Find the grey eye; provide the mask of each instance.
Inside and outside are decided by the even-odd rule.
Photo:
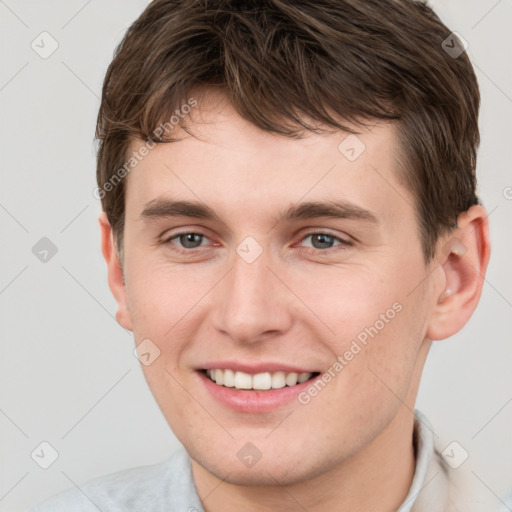
[[[326,234],[310,234],[312,244],[314,248],[321,249],[326,249],[331,248],[334,244],[336,237],[331,236]]]
[[[185,234],[181,234],[175,238],[179,238],[179,242],[181,243],[184,248],[188,248],[192,249],[200,246],[203,238],[203,235],[195,233],[187,233]]]

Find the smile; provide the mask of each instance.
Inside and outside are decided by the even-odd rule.
[[[261,391],[295,386],[304,383],[320,374],[317,372],[309,373],[311,372],[303,373],[278,371],[274,372],[265,372],[254,374],[245,373],[245,372],[228,369],[210,369],[203,370],[206,376],[213,382],[220,386],[228,388],[234,388],[238,390],[254,390]]]

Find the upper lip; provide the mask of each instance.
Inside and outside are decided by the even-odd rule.
[[[245,363],[238,361],[216,361],[207,363],[197,368],[198,370],[229,369],[236,371],[240,371],[249,374],[256,374],[268,372],[276,372],[281,371],[287,373],[317,373],[319,370],[313,370],[308,368],[275,362]]]

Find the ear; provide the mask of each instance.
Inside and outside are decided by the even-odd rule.
[[[474,312],[480,298],[490,254],[490,244],[488,220],[487,213],[481,205],[475,205],[459,216],[456,229],[446,238],[442,240],[436,256],[444,273],[445,287],[437,297],[437,302],[430,320],[426,336],[433,340],[445,339],[461,330]]]
[[[126,288],[123,274],[123,270],[119,262],[111,226],[104,211],[102,211],[98,218],[100,226],[101,238],[101,246],[103,255],[107,264],[108,280],[109,287],[118,305],[116,315],[116,319],[121,326],[128,330],[132,331],[132,325],[130,313],[127,306],[126,292]]]

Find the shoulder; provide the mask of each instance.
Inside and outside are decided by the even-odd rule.
[[[491,490],[477,476],[473,469],[471,458],[463,446],[455,440],[448,443],[433,434],[433,430],[426,417],[416,410],[416,419],[417,445],[419,455],[417,459],[417,469],[411,492],[414,496],[414,506],[408,510],[415,512],[432,512],[436,511],[451,512],[503,512],[512,510],[512,490],[509,495],[502,491],[497,493]]]
[[[194,506],[197,496],[193,482],[188,454],[181,446],[170,458],[161,463],[128,469],[97,478],[58,494],[42,504],[31,509],[27,512],[96,512],[100,510],[108,510],[112,512],[150,509],[155,512],[171,511],[186,503],[184,510]]]
[[[478,475],[473,469],[474,467],[468,452],[455,440],[446,445],[439,442],[435,443],[432,465],[439,471],[441,479],[446,479],[447,491],[446,512],[495,512],[510,511],[510,497],[505,497],[505,501],[500,497],[504,494],[503,490],[496,489],[492,490]]]
[[[512,508],[512,490],[508,494],[502,489],[491,489],[473,470],[469,461],[460,466],[453,462],[453,452],[435,448],[432,465],[439,471],[441,478],[446,480],[447,487],[446,512],[509,512]]]

